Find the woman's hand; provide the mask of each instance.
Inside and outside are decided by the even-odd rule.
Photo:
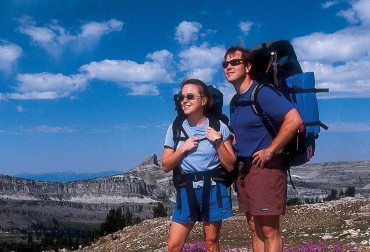
[[[210,127],[209,126],[206,132],[205,136],[210,142],[215,143],[215,140],[221,138],[222,138],[222,136],[221,132],[217,132],[217,131]]]
[[[168,172],[176,168],[180,161],[183,156],[188,152],[198,147],[198,139],[196,136],[192,136],[183,143],[177,150],[175,150],[171,148],[164,148],[162,156],[162,168],[164,172]]]
[[[181,149],[183,150],[181,151],[187,152],[192,150],[198,147],[199,142],[198,141],[198,137],[194,136],[192,136],[188,138],[180,148]]]

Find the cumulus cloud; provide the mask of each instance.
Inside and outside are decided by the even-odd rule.
[[[306,36],[295,38],[292,42],[300,60],[306,60],[326,62],[332,63],[339,62],[345,62],[353,60],[359,60],[370,55],[370,32],[360,27],[354,27],[341,30],[331,34],[319,33],[315,33]]]
[[[166,69],[163,69],[159,63],[155,62],[146,62],[142,64],[137,63],[133,61],[125,60],[104,60],[99,62],[92,62],[86,65],[81,66],[80,69],[83,73],[91,79],[97,79],[105,81],[116,82],[120,83],[141,82],[171,82],[171,77],[169,73],[167,73]]]
[[[344,18],[351,24],[355,24],[359,23],[363,26],[369,26],[370,24],[370,1],[366,0],[358,0],[356,1],[352,1],[351,4],[352,4],[350,8],[346,10],[343,10],[338,12],[338,16],[340,16]]]
[[[319,96],[338,97],[370,97],[370,72],[366,70],[370,68],[370,29],[367,29],[370,17],[370,1],[361,0],[352,2],[351,8],[345,11],[351,12],[352,19],[346,16],[347,21],[353,24],[354,17],[357,21],[357,24],[335,32],[330,34],[322,33],[314,33],[306,36],[294,38],[292,42],[304,71],[315,71],[316,81],[318,87],[329,87],[330,93]]]
[[[198,40],[199,35],[201,28],[202,30],[202,26],[199,22],[194,22],[182,21],[178,26],[177,28],[176,26],[175,38],[180,44],[185,45]]]
[[[212,81],[212,77],[221,69],[220,63],[222,60],[225,50],[224,46],[209,47],[209,45],[205,43],[200,46],[193,46],[179,53],[180,62],[178,67],[181,72],[184,72],[187,77],[197,78],[201,79],[206,82]]]
[[[73,95],[73,93],[84,90],[87,84],[87,80],[85,76],[79,75],[66,76],[61,74],[43,73],[38,73],[34,74],[19,74],[16,78],[18,82],[18,86],[16,88],[16,92],[7,94],[8,99],[56,99],[64,97],[69,97]]]
[[[105,34],[116,31],[121,31],[124,23],[115,19],[111,19],[105,22],[90,22],[85,24],[81,27],[81,31],[78,35],[78,37],[85,38],[89,38],[89,39],[94,37],[99,38]]]
[[[2,71],[5,73],[9,73],[14,65],[15,65],[17,61],[22,54],[22,50],[18,45],[10,43],[6,41],[2,40],[0,40],[0,71]]]
[[[251,30],[251,28],[253,24],[253,22],[249,21],[245,21],[247,22],[241,22],[239,23],[239,27],[242,32],[244,35],[248,35],[250,30]]]
[[[20,25],[18,28],[19,32],[29,36],[33,42],[43,48],[49,53],[55,56],[58,56],[63,48],[63,46],[70,45],[80,49],[87,49],[98,42],[102,36],[111,32],[121,31],[123,26],[123,22],[113,19],[103,22],[89,22],[82,25],[79,32],[74,34],[73,31],[66,29],[60,25],[57,20],[53,20],[43,26],[37,26],[36,22],[29,16],[25,16],[18,21]]]
[[[157,51],[153,53],[149,53],[146,57],[146,58],[158,63],[164,67],[166,67],[171,68],[171,67],[173,63],[173,54],[166,50],[160,50],[162,51]]]
[[[92,62],[80,67],[81,74],[69,75],[47,73],[19,74],[16,76],[17,84],[13,93],[1,94],[0,99],[56,99],[66,97],[73,97],[75,93],[83,91],[87,86],[89,81],[95,79],[103,81],[118,83],[124,87],[130,89],[129,95],[158,95],[159,93],[156,85],[159,83],[171,83],[176,72],[172,71],[173,59],[173,55],[166,50],[162,50],[146,55],[149,60],[141,64],[127,60],[105,60],[98,62]]]
[[[165,50],[161,50],[147,55],[147,58],[153,61],[147,61],[142,64],[128,60],[105,60],[98,62],[92,62],[79,68],[81,72],[90,79],[96,79],[109,82],[114,82],[131,89],[131,95],[156,95],[159,93],[157,89],[153,84],[158,83],[172,83],[175,73],[171,71],[172,59],[173,58],[172,54]]]
[[[131,89],[131,92],[128,94],[132,96],[145,95],[154,95],[154,96],[159,94],[159,91],[156,85],[148,84],[128,84],[125,86]]]

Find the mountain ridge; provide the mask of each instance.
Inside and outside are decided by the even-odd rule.
[[[84,222],[96,226],[103,222],[108,211],[113,208],[120,208],[124,211],[129,210],[136,216],[143,218],[149,218],[153,216],[153,208],[160,202],[171,211],[175,200],[175,191],[172,180],[172,172],[166,173],[162,171],[161,162],[156,155],[151,155],[138,165],[126,172],[109,176],[63,183],[59,182],[49,182],[18,178],[6,175],[0,175],[0,214],[0,231],[10,231],[15,228],[26,229],[37,220],[46,223],[54,218],[66,223],[77,223]],[[292,167],[291,171],[295,190],[288,184],[288,197],[293,198],[317,198],[322,199],[327,196],[332,188],[342,190],[349,186],[355,186],[357,198],[370,196],[370,161],[356,161],[354,162],[330,162],[318,164],[308,164],[298,167]]]

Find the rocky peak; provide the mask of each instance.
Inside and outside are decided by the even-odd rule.
[[[156,155],[154,154],[145,159],[142,163],[138,165],[138,167],[152,165],[159,166],[159,163]]]

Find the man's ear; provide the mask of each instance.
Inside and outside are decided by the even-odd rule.
[[[245,69],[248,74],[252,66],[250,63],[248,63]]]

